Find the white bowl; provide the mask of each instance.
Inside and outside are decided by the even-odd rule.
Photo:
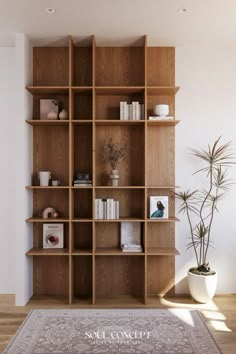
[[[154,113],[155,115],[163,117],[168,116],[169,112],[169,105],[165,104],[158,104],[160,105],[155,105],[154,109]]]

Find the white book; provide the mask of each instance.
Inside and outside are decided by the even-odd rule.
[[[132,116],[131,120],[136,120],[136,102],[133,101],[132,104]]]
[[[98,219],[103,219],[103,203],[102,199],[99,199],[99,204],[98,215]]]
[[[142,119],[141,114],[141,104],[138,103],[137,106],[137,119],[140,120]]]
[[[174,117],[172,116],[167,116],[163,117],[159,116],[149,116],[149,120],[153,120],[164,121],[174,120]]]
[[[112,198],[108,198],[107,201],[107,219],[112,219],[112,206],[113,200]]]
[[[132,120],[132,104],[129,104],[129,115],[128,119],[131,120]]]
[[[95,219],[99,219],[99,199],[95,199]]]
[[[129,118],[129,104],[128,106],[127,102],[125,102],[124,109],[124,120],[128,120]]]
[[[120,102],[120,120],[124,120],[124,106],[123,103],[125,102]]]
[[[107,219],[107,201],[108,200],[104,199],[102,201],[102,219]]]
[[[119,219],[119,201],[116,201],[114,202],[115,206],[115,219]]]

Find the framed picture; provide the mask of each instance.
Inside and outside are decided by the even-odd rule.
[[[168,218],[168,196],[150,196],[150,218],[153,219],[164,218]]]
[[[63,224],[60,224],[55,223],[51,224],[43,224],[43,248],[63,248],[64,246],[64,239]]]

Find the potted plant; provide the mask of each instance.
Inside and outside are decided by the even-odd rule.
[[[119,174],[117,168],[119,161],[124,160],[127,158],[127,149],[126,145],[121,146],[117,143],[114,143],[112,138],[109,139],[102,142],[102,148],[103,158],[104,162],[109,163],[111,167],[111,173],[110,177],[112,185],[113,186],[118,186],[119,182]]]
[[[232,180],[227,177],[228,168],[234,164],[234,155],[231,149],[231,142],[222,145],[219,137],[211,147],[209,144],[207,149],[191,149],[191,154],[202,161],[204,165],[201,169],[197,170],[194,174],[201,173],[206,177],[208,186],[199,190],[189,190],[182,192],[176,192],[175,195],[180,201],[180,212],[186,214],[190,230],[191,240],[186,249],[193,248],[196,259],[196,266],[189,269],[188,274],[188,280],[190,292],[193,298],[197,301],[203,303],[209,302],[214,296],[217,284],[217,272],[210,268],[208,260],[208,252],[212,242],[212,226],[215,214],[218,210],[218,205],[231,186]]]

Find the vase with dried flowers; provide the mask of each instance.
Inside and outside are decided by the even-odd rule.
[[[111,173],[110,178],[112,186],[118,186],[120,177],[118,171],[117,166],[120,161],[124,161],[127,157],[127,147],[124,143],[124,145],[120,145],[119,143],[115,143],[111,137],[110,139],[102,141],[102,149],[103,161],[109,164],[110,164],[112,170]]]

